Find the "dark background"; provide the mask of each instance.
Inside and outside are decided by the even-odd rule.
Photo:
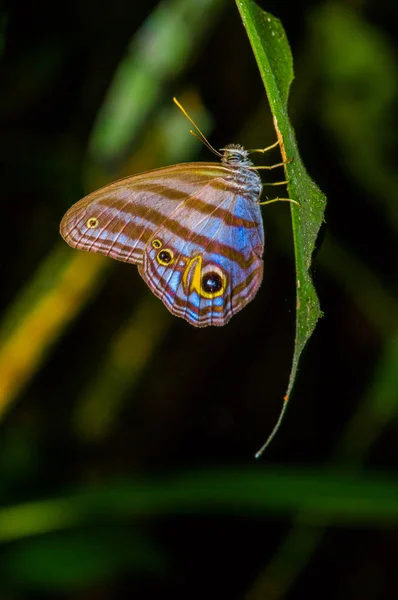
[[[378,524],[343,517],[350,505],[348,485],[351,475],[358,478],[356,502],[371,490],[374,475],[395,483],[397,463],[398,353],[397,253],[398,211],[396,160],[397,59],[395,43],[398,14],[396,2],[263,2],[261,6],[282,20],[294,56],[295,78],[291,92],[290,111],[304,165],[328,198],[326,221],[319,238],[312,271],[324,315],[303,354],[296,384],[283,426],[260,461],[252,459],[277,420],[289,376],[294,339],[295,277],[289,206],[277,203],[263,209],[266,242],[264,283],[255,299],[224,328],[197,329],[170,315],[160,301],[151,296],[135,267],[70,250],[59,237],[59,222],[66,210],[86,193],[118,177],[178,161],[213,160],[207,149],[189,136],[189,125],[170,101],[177,95],[217,149],[231,142],[262,148],[275,140],[270,111],[250,45],[233,1],[112,2],[104,5],[88,0],[63,4],[12,2],[0,12],[1,73],[0,128],[1,207],[0,316],[0,597],[9,599],[40,598],[94,599],[123,598],[302,598],[314,593],[325,598],[391,598],[396,585],[397,523]],[[318,481],[335,481],[342,503],[342,522],[316,518],[330,503],[328,493],[314,499],[311,490]],[[123,113],[133,106],[138,117],[123,128],[127,141],[110,143],[109,133],[117,131],[107,99],[111,89]],[[257,502],[259,482],[273,482],[276,477],[292,505],[282,508],[274,487]],[[313,507],[300,522],[300,493]],[[265,164],[279,161],[278,152],[255,159]],[[126,87],[123,92],[114,84],[121,67]],[[225,491],[213,482],[227,480]],[[183,490],[177,500],[173,485]],[[173,34],[173,18],[181,20]],[[256,483],[244,482],[248,472]]]

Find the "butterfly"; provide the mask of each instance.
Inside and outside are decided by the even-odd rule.
[[[238,144],[230,144],[218,152],[213,148],[180,104],[173,99],[201,135],[201,140],[220,158],[220,162],[200,162],[184,163],[153,170],[119,180],[91,193],[75,204],[65,213],[60,225],[61,236],[73,248],[102,254],[118,260],[138,265],[138,271],[151,290],[173,314],[198,327],[223,325],[254,298],[261,284],[263,273],[264,234],[260,203],[263,185],[257,169],[250,160],[248,151]],[[285,164],[280,163],[267,168],[273,168]],[[264,203],[288,199],[279,198]]]

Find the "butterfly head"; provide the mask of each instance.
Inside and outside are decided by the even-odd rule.
[[[238,144],[230,144],[219,150],[222,154],[221,160],[223,164],[235,166],[252,166],[252,162],[249,158],[249,152],[242,146]]]

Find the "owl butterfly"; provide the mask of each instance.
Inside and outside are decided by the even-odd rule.
[[[201,141],[221,159],[221,163],[203,162],[185,163],[149,171],[114,182],[90,194],[71,207],[62,219],[60,232],[65,241],[74,248],[102,254],[121,261],[137,264],[139,272],[154,294],[159,297],[171,312],[198,327],[212,325],[221,326],[253,299],[262,281],[264,237],[259,197],[263,187],[257,168],[271,169],[285,164],[281,163],[268,167],[254,167],[249,157],[249,152],[239,145],[231,144],[217,152],[209,143],[196,125],[175,98],[177,105],[199,133]],[[276,146],[278,142],[259,152],[264,152]],[[287,199],[276,198],[265,203]]]

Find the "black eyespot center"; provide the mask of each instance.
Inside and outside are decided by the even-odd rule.
[[[201,284],[202,288],[205,292],[210,294],[214,294],[222,290],[223,286],[223,280],[220,274],[214,271],[211,271],[203,275]]]
[[[169,264],[172,260],[173,257],[171,252],[168,250],[163,250],[158,253],[158,257],[159,261],[163,264]]]

